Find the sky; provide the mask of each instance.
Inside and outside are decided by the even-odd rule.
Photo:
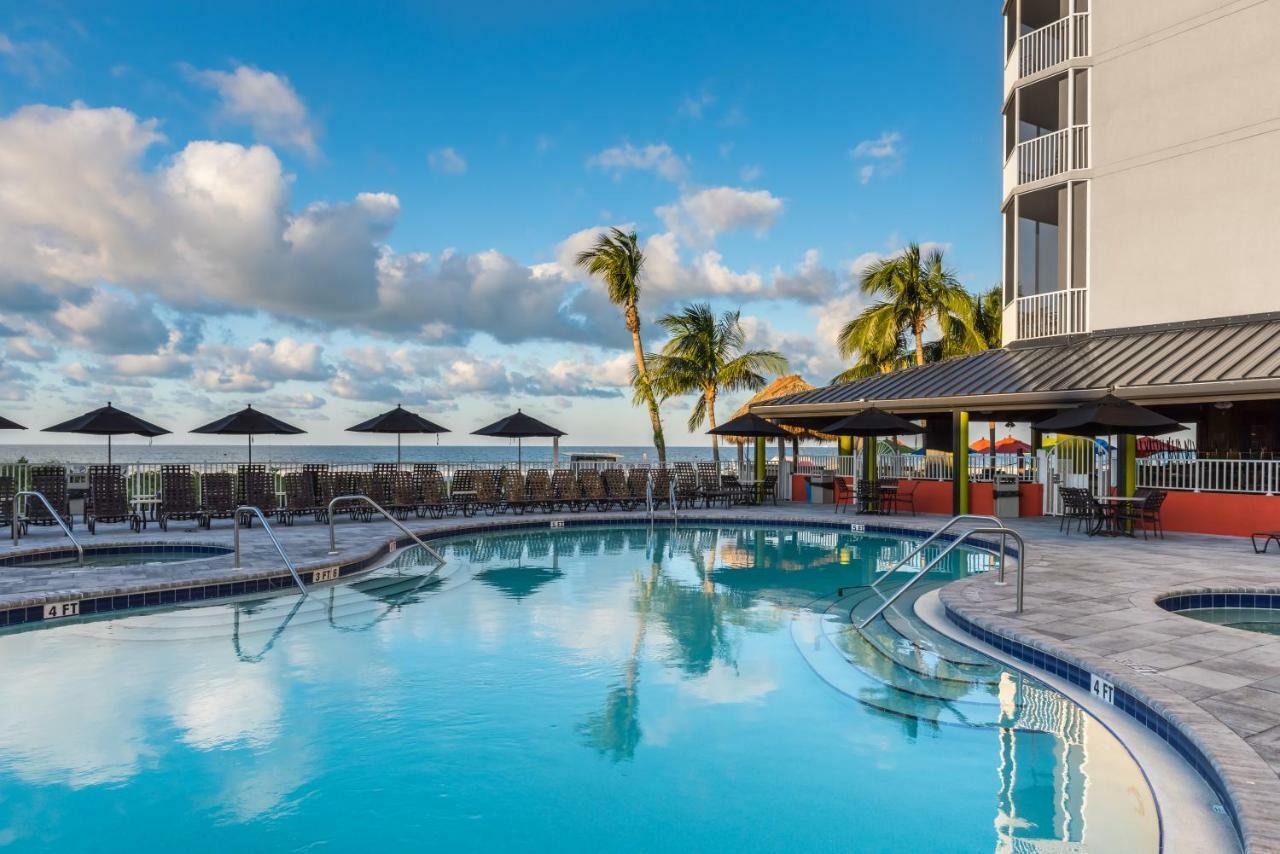
[[[842,369],[833,337],[866,303],[856,286],[858,270],[914,241],[942,248],[960,280],[975,292],[999,281],[1000,21],[998,6],[917,0],[776,3],[253,3],[182,4],[23,3],[0,10],[0,413],[36,429],[110,401],[180,433],[250,403],[300,425],[315,443],[365,443],[344,428],[401,402],[452,429],[444,443],[484,443],[469,432],[519,407],[562,428],[571,444],[649,444],[648,419],[629,394],[630,344],[620,312],[572,260],[607,225],[636,229],[647,257],[641,298],[646,350],[663,344],[654,318],[695,300],[740,313],[751,346],[779,350],[808,381],[821,386]],[[703,444],[686,429],[690,398],[663,405],[669,444]],[[720,399],[721,421],[746,399],[741,393]],[[53,434],[28,433],[12,441],[49,442]]]

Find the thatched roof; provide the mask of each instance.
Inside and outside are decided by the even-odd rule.
[[[815,387],[796,374],[780,377],[756,394],[734,413],[734,418],[748,411],[752,405],[776,398],[811,390]],[[783,429],[799,439],[811,441],[835,441],[836,437],[819,433],[808,429],[782,424]],[[754,439],[735,437],[725,437],[725,441],[740,444],[754,443]]]

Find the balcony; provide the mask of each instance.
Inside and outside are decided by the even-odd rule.
[[[1016,319],[1016,336],[1018,340],[1024,340],[1084,333],[1088,331],[1087,312],[1087,289],[1079,288],[1054,291],[1016,298],[1013,307]]]
[[[1018,143],[1015,150],[1016,168],[1016,178],[1019,185],[1047,179],[1070,171],[1089,168],[1090,162],[1089,137],[1089,127],[1086,123],[1055,131]]]
[[[1030,76],[1070,60],[1088,56],[1090,52],[1089,12],[1072,13],[1018,38],[1015,50],[1010,57],[1010,64],[1016,63],[1019,78]]]

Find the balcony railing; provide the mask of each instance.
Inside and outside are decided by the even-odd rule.
[[[1048,25],[1021,36],[1018,42],[1018,55],[1020,77],[1031,75],[1072,59],[1088,56],[1090,51],[1089,26],[1089,12],[1071,14]]]
[[[1074,169],[1084,169],[1089,167],[1089,125],[1079,125],[1046,134],[1020,143],[1016,150],[1019,184],[1034,182],[1062,174]]]
[[[1087,288],[1055,291],[1017,298],[1014,305],[1016,317],[1017,339],[1024,340],[1082,333],[1088,331],[1087,316]]]

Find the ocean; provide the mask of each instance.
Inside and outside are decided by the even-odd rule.
[[[265,439],[254,442],[254,463],[313,463],[348,464],[396,461],[394,438],[386,443],[362,445],[269,444]],[[121,464],[138,463],[166,463],[185,464],[246,462],[246,443],[209,445],[184,445],[159,442],[150,445],[121,442],[113,445],[112,462]],[[406,441],[401,452],[404,463],[424,462],[493,463],[516,462],[516,443],[496,442],[492,445],[426,445]],[[104,464],[108,458],[104,439],[91,444],[27,445],[12,444],[0,445],[0,463],[12,463],[24,459],[30,463]],[[573,452],[619,454],[623,463],[657,462],[653,447],[637,446],[589,446],[561,445],[562,462]],[[668,447],[668,462],[711,460],[711,447],[707,446]],[[527,462],[552,461],[552,449],[546,440],[531,440],[523,445],[522,457]],[[721,447],[722,460],[736,459],[736,449],[730,444]]]

